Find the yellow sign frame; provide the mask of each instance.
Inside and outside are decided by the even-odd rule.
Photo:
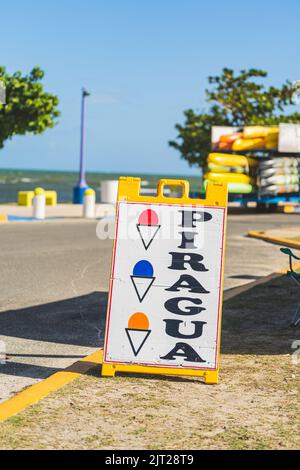
[[[221,207],[225,208],[224,240],[223,254],[222,273],[221,277],[222,281],[220,297],[219,334],[217,348],[217,368],[213,370],[190,369],[181,367],[169,367],[149,366],[134,364],[105,363],[103,358],[101,376],[111,377],[115,376],[116,372],[122,372],[161,375],[190,376],[203,377],[206,384],[217,384],[219,373],[220,347],[222,316],[223,286],[224,270],[225,244],[227,216],[228,196],[227,185],[220,182],[208,182],[206,189],[206,199],[197,199],[189,197],[189,182],[185,180],[175,179],[162,179],[158,181],[157,188],[157,196],[145,196],[140,194],[141,179],[136,177],[120,177],[119,182],[117,200],[117,213],[118,211],[118,203],[122,201],[133,202],[154,203],[183,204],[217,207]],[[182,197],[168,197],[164,195],[164,190],[165,186],[180,186],[182,189]],[[115,240],[113,250],[115,249],[116,238]],[[110,280],[110,291],[111,289],[111,278]]]

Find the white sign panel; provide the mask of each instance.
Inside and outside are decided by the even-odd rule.
[[[108,310],[104,357],[104,363],[137,364],[162,367],[181,367],[199,369],[217,369],[217,359],[221,305],[222,271],[226,209],[222,207],[210,207],[189,205],[132,203],[120,202],[117,218],[117,229],[112,268],[112,277]]]
[[[279,143],[278,148],[279,152],[284,153],[300,153],[300,125],[294,124],[279,124]]]

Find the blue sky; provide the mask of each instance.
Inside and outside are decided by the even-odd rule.
[[[293,0],[278,2],[252,0],[251,2],[213,0],[209,2],[198,0],[65,0],[12,0],[1,4],[1,27],[0,32],[1,54],[0,62],[11,72],[18,70],[27,73],[37,64],[46,71],[45,89],[59,95],[61,115],[59,125],[41,136],[16,137],[0,152],[1,168],[25,168],[78,170],[80,90],[83,84],[92,93],[87,106],[87,141],[86,146],[87,168],[92,171],[148,172],[152,173],[197,174],[197,169],[189,168],[176,151],[168,147],[168,140],[175,137],[174,123],[183,121],[182,112],[186,108],[205,109],[204,92],[207,76],[219,73],[224,66],[236,69],[251,67],[263,68],[269,72],[268,82],[278,85],[287,78],[294,80],[300,79],[299,61],[300,17],[300,3]]]

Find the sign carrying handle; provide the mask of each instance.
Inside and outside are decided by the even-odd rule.
[[[188,199],[189,197],[190,186],[188,181],[184,180],[170,179],[162,179],[158,181],[157,189],[157,193],[158,197],[164,197],[169,198],[166,196],[164,196],[164,190],[165,186],[174,186],[172,187],[180,186],[182,189],[182,196],[180,197]]]
[[[156,203],[169,203],[167,204],[178,203],[191,204],[195,205],[199,204],[211,206],[227,206],[227,199],[228,193],[226,184],[221,182],[208,182],[206,189],[206,199],[190,198],[189,195],[190,186],[188,181],[179,179],[160,179],[157,185],[157,195],[153,196],[145,195],[140,194],[141,179],[137,177],[120,177],[119,182],[117,201]],[[182,189],[182,195],[179,197],[170,197],[164,195],[164,186],[181,187]]]

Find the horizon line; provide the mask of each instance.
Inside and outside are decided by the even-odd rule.
[[[164,171],[157,173],[156,172],[152,173],[147,171],[138,173],[136,172],[103,170],[104,171],[96,170],[87,170],[86,174],[94,173],[105,174],[105,173],[110,174],[114,174],[119,175],[123,174],[126,175],[130,174],[135,176],[142,175],[151,175],[158,176],[162,174],[166,174],[172,176],[182,176],[183,173],[169,173],[166,171]],[[53,172],[57,173],[61,172],[68,173],[73,173],[78,174],[78,170],[70,170],[62,169],[58,170],[50,169],[28,168],[0,168],[0,171],[21,171],[44,172]],[[199,174],[201,177],[201,170],[202,169],[198,168]],[[196,175],[185,175],[188,176],[193,176],[197,177],[199,175],[195,174]]]

